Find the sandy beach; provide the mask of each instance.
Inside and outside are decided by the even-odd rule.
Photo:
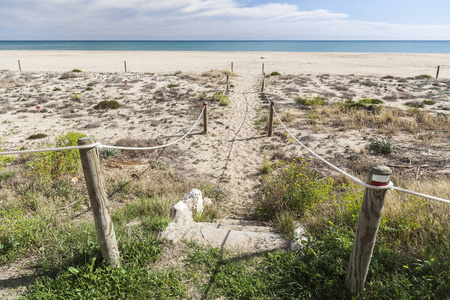
[[[278,110],[281,117],[301,141],[319,153],[347,170],[356,172],[373,162],[408,166],[400,172],[411,172],[415,176],[427,176],[431,174],[448,174],[449,150],[448,132],[450,101],[450,55],[424,54],[223,52],[143,52],[85,51],[1,51],[0,56],[0,120],[1,148],[10,150],[35,148],[54,143],[55,137],[71,130],[95,136],[103,144],[146,146],[173,141],[188,131],[198,118],[205,100],[213,108],[223,91],[233,62],[234,71],[230,80],[230,105],[217,107],[209,113],[209,135],[202,135],[202,124],[186,139],[167,149],[162,158],[170,163],[174,163],[180,171],[208,180],[223,187],[230,195],[227,213],[233,216],[245,215],[254,195],[251,187],[258,184],[259,168],[265,158],[296,156],[308,156],[282,129],[279,123],[275,123],[274,137],[267,138],[268,101],[260,96],[263,62],[266,75],[266,91]],[[384,109],[380,112],[371,111],[365,106],[354,115],[341,112],[329,105],[315,108],[298,102],[297,98],[310,99],[325,99],[327,103],[353,103],[366,99],[379,99]],[[398,147],[398,154],[390,156],[377,156],[365,151],[371,138],[391,138]],[[134,161],[143,166],[159,152],[129,153],[122,152],[122,161]],[[118,109],[94,109],[98,102],[115,100],[122,106]],[[325,174],[337,175],[318,163],[317,169]],[[105,163],[112,168],[125,167],[124,163]],[[434,79],[437,65],[442,65],[438,81]],[[41,139],[29,138],[35,134],[45,134]],[[23,72],[18,71],[18,59]],[[416,173],[415,165],[422,166]],[[124,73],[124,60],[128,66]],[[80,73],[70,72],[79,68]]]
[[[266,72],[276,71],[286,74],[335,74],[346,75],[350,74],[384,76],[390,75],[407,77],[422,74],[436,75],[436,66],[441,65],[440,78],[450,78],[450,54],[369,53],[313,53],[269,52],[204,52],[200,51],[184,52],[117,51],[0,51],[0,70],[18,70],[18,59],[21,63],[22,71],[67,71],[76,68],[89,72],[124,72],[124,61],[127,61],[127,72],[173,72],[180,71],[197,73],[213,69],[229,70],[232,61],[234,65],[234,71],[239,74],[259,74],[261,70],[261,64],[264,63]]]

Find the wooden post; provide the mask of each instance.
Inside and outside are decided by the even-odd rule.
[[[226,78],[226,92],[228,95],[229,89],[229,76],[227,73]]]
[[[231,73],[233,73],[234,72],[233,63],[232,61],[231,63]]]
[[[274,104],[271,100],[270,102],[270,112],[269,116],[268,133],[268,137],[270,137],[272,136],[273,128],[273,122],[274,108]]]
[[[262,81],[261,92],[264,92],[265,82],[265,73],[261,74],[263,75]]]
[[[19,69],[20,73],[22,71],[21,68],[21,64],[19,59],[18,62]]]
[[[376,235],[378,230],[387,189],[378,190],[366,188],[357,225],[356,234],[348,266],[346,277],[346,284],[351,293],[355,295],[363,291],[376,239]],[[392,172],[390,168],[382,165],[372,165],[370,169],[367,182],[372,185],[383,186],[388,185]]]
[[[99,155],[97,148],[91,148],[87,149],[80,149],[79,151],[91,205],[93,212],[96,229],[103,257],[114,267],[120,267],[120,257],[117,245],[114,228],[111,218],[109,204],[105,187],[105,181],[100,164]],[[78,146],[87,145],[95,143],[94,138],[90,137],[78,139]]]
[[[124,65],[125,73],[127,73],[127,68],[126,61],[124,61]]]
[[[438,79],[440,68],[440,66],[437,67],[436,79]]]
[[[264,63],[262,63],[262,74],[265,74]]]
[[[202,103],[204,104],[203,123],[204,127],[204,134],[207,135],[208,133],[208,119],[207,115],[208,109],[208,103],[206,102]]]

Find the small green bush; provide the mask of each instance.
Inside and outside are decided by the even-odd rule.
[[[0,170],[5,166],[3,165],[7,165],[6,164],[11,162],[14,161],[15,157],[13,156],[0,155]],[[0,147],[0,152],[4,152],[3,151]]]
[[[359,101],[359,103],[364,104],[382,104],[383,102],[382,100],[376,99],[363,99]]]
[[[81,164],[79,155],[79,151],[75,149],[76,150],[55,151],[35,153],[29,157],[30,159],[27,163],[30,173],[37,177],[41,177],[43,181],[60,176],[60,175],[73,173],[77,172]],[[79,138],[86,137],[86,135],[78,132],[71,131],[63,135],[56,137],[56,147],[76,146]]]
[[[106,101],[107,100],[99,102],[96,106],[95,104],[94,109],[117,109],[121,107],[121,106],[116,100],[112,100]]]
[[[221,99],[219,103],[222,106],[228,106],[230,103],[231,102],[228,96],[226,95],[224,95]]]
[[[74,92],[71,96],[71,99],[75,101],[77,101],[81,100],[81,94],[75,93]]]
[[[90,91],[94,89],[92,87],[88,87],[87,86],[86,91]]]
[[[36,133],[38,134],[33,134],[28,137],[27,138],[27,139],[32,140],[37,139],[41,139],[46,137],[49,135],[42,133]]]
[[[297,98],[296,100],[298,104],[309,106],[321,106],[327,104],[327,100],[326,97],[315,96],[317,97],[307,98],[309,97],[303,98]]]
[[[55,91],[61,91],[61,88],[56,87],[52,90]]]
[[[270,75],[273,76],[277,76],[282,75],[278,72],[274,71],[275,72],[271,72]]]
[[[74,69],[70,72],[79,73],[84,72],[82,70],[78,69]]]
[[[421,74],[423,75],[419,75],[414,78],[416,79],[432,79],[433,77],[427,74]]]
[[[390,154],[396,151],[393,143],[392,140],[388,139],[380,139],[374,138],[368,146],[368,149],[376,154],[381,155]]]
[[[169,89],[174,88],[180,86],[177,84],[170,84],[167,86]]]
[[[436,102],[432,100],[424,100],[423,103],[427,105],[432,105],[436,104]]]

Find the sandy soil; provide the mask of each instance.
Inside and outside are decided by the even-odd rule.
[[[260,93],[263,63],[267,75],[275,71],[282,74],[266,78],[266,90],[270,99],[275,102],[277,110],[296,137],[323,156],[347,170],[357,172],[373,163],[383,163],[394,167],[394,175],[411,176],[416,178],[449,174],[450,150],[449,132],[450,88],[450,55],[416,54],[283,53],[177,52],[2,51],[0,57],[0,147],[6,150],[39,148],[54,142],[55,137],[71,130],[95,136],[102,144],[141,146],[160,144],[177,139],[195,123],[205,101],[209,103],[209,135],[203,135],[202,121],[189,137],[173,146],[162,154],[161,158],[190,176],[208,181],[228,193],[223,217],[244,217],[251,213],[254,203],[254,186],[259,184],[259,169],[264,158],[309,157],[276,123],[273,138],[267,137],[268,102]],[[416,112],[442,118],[442,128],[434,130],[418,128],[410,130],[395,128],[388,124],[370,125],[356,128],[348,125],[350,121],[341,115],[327,117],[326,112],[316,118],[312,113],[311,107],[298,104],[296,98],[312,99],[318,96],[331,103],[375,98],[383,101],[383,106],[401,109],[407,118],[416,105]],[[399,152],[388,156],[378,156],[365,151],[372,137],[387,137],[393,140]],[[234,63],[234,73],[230,81],[230,106],[217,106],[217,97],[225,88],[225,73],[230,70],[230,62]],[[160,153],[154,152],[120,153],[123,159],[143,164]],[[118,109],[105,110],[93,108],[102,100],[115,100],[122,106]],[[442,65],[439,80],[416,77],[422,74],[435,75],[437,65]],[[313,167],[326,175],[337,175],[318,163],[313,162]],[[40,133],[48,135],[41,139],[28,139],[31,135]],[[17,59],[21,60],[22,72],[17,71]],[[432,100],[436,104],[424,105],[423,100]],[[82,73],[69,72],[74,68],[81,69]],[[124,59],[129,72],[123,73]],[[115,163],[106,163],[106,167],[113,168]]]

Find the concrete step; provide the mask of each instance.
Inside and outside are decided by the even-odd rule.
[[[194,241],[206,246],[217,247],[239,252],[256,253],[284,249],[290,245],[290,241],[281,234],[273,233],[271,228],[266,226],[259,226],[262,224],[254,221],[236,220],[232,220],[218,220],[218,223],[205,223],[199,222],[192,225],[188,232],[181,238],[186,241]]]

